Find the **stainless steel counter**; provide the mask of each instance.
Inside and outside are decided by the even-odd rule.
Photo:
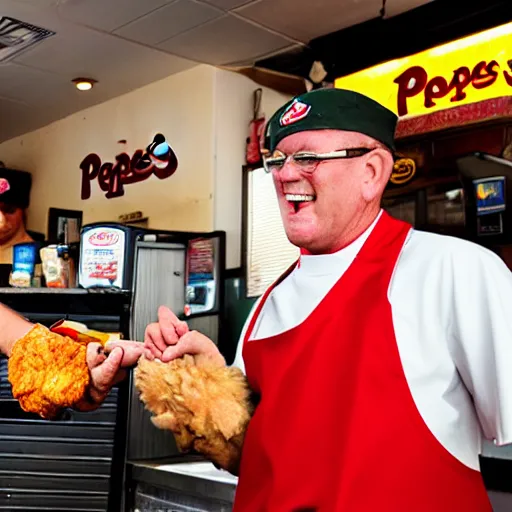
[[[237,478],[227,472],[216,469],[210,462],[186,462],[169,464],[139,463],[129,464],[128,472],[132,496],[129,512],[155,511],[190,512],[231,512],[237,483]]]

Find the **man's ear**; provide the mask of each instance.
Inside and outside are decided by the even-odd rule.
[[[394,163],[392,154],[384,148],[377,148],[367,155],[366,164],[362,186],[362,195],[367,202],[371,202],[382,195],[391,175]]]

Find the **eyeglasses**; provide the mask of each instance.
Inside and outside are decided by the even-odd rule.
[[[323,161],[338,159],[348,159],[362,156],[374,150],[376,148],[352,148],[325,153],[299,152],[292,155],[287,155],[276,149],[271,155],[263,156],[263,167],[267,173],[274,171],[280,171],[289,158],[302,172],[310,174],[314,172],[319,164]]]

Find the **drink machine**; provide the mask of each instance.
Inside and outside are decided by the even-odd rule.
[[[131,291],[130,322],[130,339],[143,341],[146,325],[157,320],[158,307],[162,305],[168,306],[179,317],[186,320],[191,330],[197,330],[219,343],[222,316],[225,262],[225,232],[182,232],[142,229],[113,223],[84,225],[81,235],[79,270],[79,286],[87,288],[127,289]],[[174,458],[180,456],[171,433],[156,429],[150,420],[150,414],[145,410],[132,381],[130,387],[127,434],[128,441],[126,455],[127,461],[150,460]]]
[[[134,265],[135,246],[139,238],[144,236],[146,231],[116,223],[97,223],[84,226],[81,231],[78,282],[79,286],[83,288],[105,288],[129,290],[132,288]]]

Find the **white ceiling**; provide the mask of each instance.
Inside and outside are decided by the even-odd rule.
[[[214,65],[249,65],[261,58],[302,46],[312,39],[379,16],[383,0],[0,0],[0,17],[9,16],[54,31],[56,35],[21,53],[8,63],[0,64],[0,142],[35,129],[75,112],[202,63]],[[430,0],[386,0],[386,13],[396,15]],[[89,93],[81,93],[72,87],[71,79],[84,76],[98,80],[98,84]]]

